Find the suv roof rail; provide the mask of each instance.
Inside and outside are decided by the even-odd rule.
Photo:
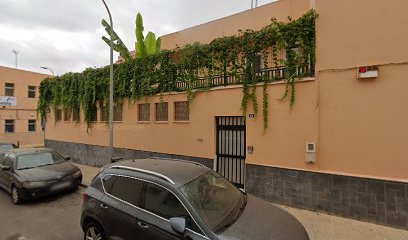
[[[205,165],[197,162],[187,160],[177,159],[172,158],[156,157],[149,157],[149,159],[156,159],[160,160],[161,159],[165,160],[176,161],[188,163],[194,164],[200,166],[206,167]]]
[[[119,165],[115,165],[108,168],[113,169],[123,169],[128,170],[135,171],[148,174],[151,175],[153,175],[167,181],[172,184],[175,184],[175,182],[168,177],[162,174],[155,172],[147,170],[131,167],[123,166]]]

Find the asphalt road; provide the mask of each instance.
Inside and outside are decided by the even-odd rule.
[[[78,190],[64,194],[27,202],[22,205],[16,206],[11,203],[10,196],[4,190],[0,190],[0,240],[79,240],[83,239],[83,234],[80,225],[80,219],[82,200],[82,193],[83,189],[79,188]]]
[[[4,191],[0,189],[0,240],[83,240],[83,235],[80,226],[80,219],[83,189],[79,188],[77,191],[51,197],[28,202],[20,206],[16,206],[11,203],[10,196]],[[327,240],[331,239],[342,240],[359,240],[363,239],[376,240],[404,240],[408,239],[408,231],[364,222],[332,216],[326,214],[284,207],[295,216],[303,223],[313,240]]]

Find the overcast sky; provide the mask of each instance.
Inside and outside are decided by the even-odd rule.
[[[97,67],[109,64],[109,48],[100,38],[105,33],[100,23],[103,18],[108,18],[106,11],[101,0],[0,0],[0,66],[14,67],[14,55],[11,50],[15,49],[19,52],[18,59],[19,68],[38,72],[49,73],[45,70],[41,70],[39,66],[45,66],[53,69],[57,75],[72,71],[81,71],[88,67]],[[135,34],[135,16],[138,11],[144,16],[145,31],[152,31],[159,35],[163,35],[223,17],[249,9],[251,4],[251,0],[206,0],[202,1],[196,0],[106,0],[111,10],[114,20],[115,29],[130,50],[134,50]],[[274,0],[259,0],[259,5],[267,4]],[[115,53],[115,59],[119,56]]]

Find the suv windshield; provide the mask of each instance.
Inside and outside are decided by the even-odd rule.
[[[60,156],[60,155],[55,152],[39,152],[37,153],[33,153],[25,155],[18,156],[17,159],[17,169],[19,170],[33,168],[47,165],[51,165],[61,163],[66,161]]]
[[[201,218],[208,226],[212,231],[216,233],[229,226],[237,219],[244,208],[246,204],[246,195],[224,178],[214,172],[210,171],[187,183],[180,188],[181,191],[189,201]]]

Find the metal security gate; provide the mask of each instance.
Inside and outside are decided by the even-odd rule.
[[[240,188],[244,188],[245,176],[246,141],[246,123],[244,117],[216,117],[216,123],[217,139],[216,143],[217,165],[216,169],[218,173]]]

